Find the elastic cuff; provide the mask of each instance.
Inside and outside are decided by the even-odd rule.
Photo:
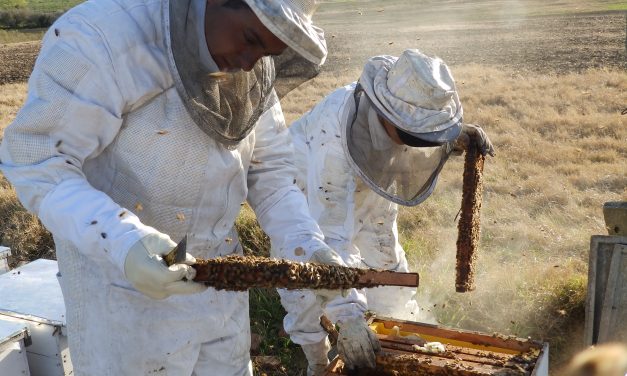
[[[144,225],[139,221],[137,217],[133,217],[136,219],[135,228],[122,234],[116,239],[112,239],[112,251],[109,253],[112,261],[124,275],[124,268],[126,257],[129,251],[136,243],[140,241],[146,236],[150,234],[158,234],[159,232],[155,229],[149,226]]]
[[[329,312],[328,314],[329,318],[332,322],[338,323],[345,322],[352,319],[360,318],[364,318],[364,313],[353,304],[352,305],[351,309],[345,310],[338,312],[333,313]]]
[[[299,345],[308,345],[317,344],[324,340],[327,336],[327,333],[321,328],[319,332],[305,333],[291,333],[290,336],[291,341]]]

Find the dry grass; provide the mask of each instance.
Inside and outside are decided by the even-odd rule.
[[[20,42],[35,41],[39,41],[43,36],[45,30],[41,29],[25,30],[4,30],[0,29],[0,44],[15,43]]]
[[[0,85],[0,139],[2,136],[5,128],[15,117],[20,107],[25,100],[27,92],[27,86],[24,82],[19,84]]]
[[[15,192],[0,173],[0,244],[11,248],[13,253],[9,263],[13,266],[22,261],[27,261],[42,257],[50,258],[54,256],[52,239],[50,235],[41,225],[37,218],[28,212],[19,204]],[[4,128],[15,116],[26,96],[26,84],[12,84],[0,86],[0,138],[2,137]]]
[[[13,267],[22,262],[27,262],[39,258],[55,258],[53,241],[49,232],[43,227],[38,219],[32,214],[27,212],[18,201],[15,192],[1,174],[0,177],[0,244],[8,247],[12,249],[12,254],[9,260],[9,264]]]
[[[292,91],[283,99],[281,103],[287,124],[291,124],[317,103],[333,91],[358,79],[361,72],[361,69],[354,69],[344,73],[332,72],[327,72],[323,73],[315,79],[305,83]]]

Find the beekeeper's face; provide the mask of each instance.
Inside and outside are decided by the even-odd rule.
[[[404,144],[402,140],[401,140],[397,131],[397,128],[390,122],[381,116],[378,116],[379,120],[381,124],[384,128],[387,134],[394,143],[398,145],[402,145]]]
[[[233,0],[229,1],[209,0],[206,7],[205,24],[205,33],[209,52],[221,71],[228,72],[241,70],[250,71],[261,57],[271,55],[280,55],[288,46],[268,30],[261,22],[254,13],[243,1]]]

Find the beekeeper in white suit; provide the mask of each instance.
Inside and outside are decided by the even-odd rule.
[[[37,215],[54,236],[64,298],[71,356],[75,375],[252,375],[249,353],[250,335],[247,293],[219,291],[192,282],[194,257],[210,258],[243,252],[233,225],[242,204],[247,199],[273,243],[274,256],[339,264],[343,263],[323,241],[323,235],[309,215],[305,199],[293,182],[292,149],[281,108],[273,88],[274,69],[269,55],[280,54],[288,47],[318,65],[327,57],[323,32],[310,21],[316,4],[314,0],[149,0],[129,1],[102,0],[85,2],[66,13],[47,32],[29,84],[28,99],[12,124],[6,129],[0,150],[1,170],[14,186],[23,205]],[[187,262],[167,268],[160,258],[188,234]]]
[[[418,205],[432,193],[439,173],[451,152],[467,145],[470,134],[477,135],[477,144],[483,154],[493,154],[493,148],[487,136],[479,127],[462,123],[462,108],[450,70],[440,59],[428,57],[416,50],[407,50],[398,58],[390,56],[376,56],[368,61],[358,82],[348,85],[333,92],[289,128],[293,138],[299,172],[297,183],[306,194],[311,213],[318,222],[328,244],[335,249],[349,266],[408,272],[408,266],[404,251],[399,243],[396,220],[399,204],[407,206]],[[363,290],[350,290],[347,296],[332,299],[323,311],[339,328],[338,350],[348,367],[374,367],[378,341],[366,324],[364,314],[367,309],[379,315],[411,320],[417,320],[418,306],[414,299],[415,289],[396,287],[381,287]],[[284,321],[285,328],[294,342],[301,345],[309,362],[308,375],[317,375],[326,367],[329,342],[319,323],[322,312],[313,294],[306,291],[280,291],[282,302],[288,313]]]

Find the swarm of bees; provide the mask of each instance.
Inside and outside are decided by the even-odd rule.
[[[475,289],[474,277],[475,271],[475,267],[474,263],[477,257],[477,253],[480,237],[480,211],[482,202],[483,182],[483,172],[485,157],[481,154],[476,146],[475,142],[470,142],[465,159],[463,179],[463,191],[461,213],[458,225],[456,276],[456,292],[467,292]]]
[[[252,288],[318,289],[341,289],[373,287],[377,285],[367,281],[360,281],[360,277],[365,274],[366,269],[353,268],[313,263],[302,263],[285,260],[277,260],[260,257],[248,256],[229,256],[220,258],[205,260],[197,259],[197,263],[193,265],[197,273],[194,281],[203,282],[207,285],[219,290],[243,291]]]

